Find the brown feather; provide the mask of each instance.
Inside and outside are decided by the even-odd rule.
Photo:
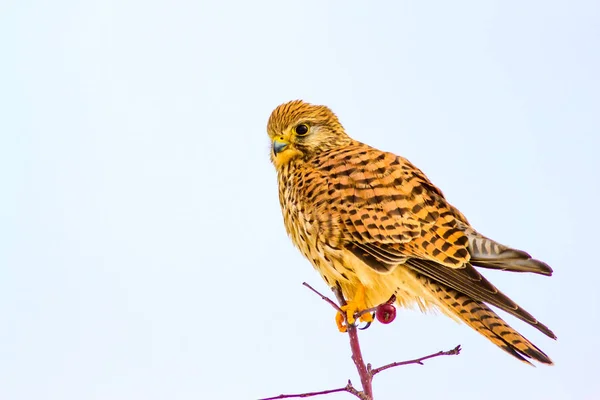
[[[541,350],[512,328],[503,320],[483,303],[475,300],[466,295],[434,281],[426,277],[420,277],[424,284],[432,289],[432,291],[447,308],[463,321],[492,342],[513,356],[527,363],[527,358],[533,359],[545,364],[553,364],[551,359]]]

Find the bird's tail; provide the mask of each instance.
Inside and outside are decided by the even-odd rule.
[[[553,271],[549,265],[539,260],[534,259],[526,252],[508,247],[492,240],[480,234],[469,226],[465,225],[463,229],[467,236],[469,241],[469,252],[471,256],[470,261],[472,265],[485,268],[495,269],[516,272],[527,272],[550,276],[552,275]]]
[[[545,364],[553,365],[552,360],[541,350],[511,327],[484,303],[474,300],[468,296],[437,282],[425,277],[420,278],[426,280],[427,284],[443,306],[454,315],[495,344],[513,356],[526,363],[531,364],[527,359],[533,359]]]

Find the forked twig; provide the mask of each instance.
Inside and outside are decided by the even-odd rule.
[[[361,392],[354,388],[350,380],[348,380],[347,386],[340,388],[315,392],[310,392],[298,394],[282,394],[278,396],[260,399],[258,400],[272,400],[294,398],[305,398],[335,393],[342,392],[347,392],[352,394],[362,400],[365,400]]]
[[[319,292],[306,282],[303,282],[302,285],[306,287],[310,290],[314,292],[316,294],[321,297],[321,299],[325,301],[329,304],[340,313],[344,313],[343,312],[340,307],[334,302],[330,299]],[[340,303],[342,306],[346,304],[344,299],[344,303]]]
[[[370,363],[368,366],[369,371],[372,377],[379,373],[390,368],[406,365],[415,364],[424,365],[423,361],[433,358],[441,356],[456,355],[460,354],[461,349],[461,345],[457,345],[454,349],[446,351],[441,351],[422,357],[416,359],[398,362],[394,362],[374,369],[371,369]]]
[[[375,375],[388,369],[404,365],[415,364],[423,365],[423,361],[433,358],[443,356],[456,355],[460,354],[461,348],[460,344],[451,350],[439,352],[415,359],[406,361],[395,362],[376,368],[372,368],[370,364],[365,364],[360,347],[358,336],[358,330],[356,324],[348,324],[346,313],[342,311],[341,306],[346,305],[346,300],[339,285],[332,289],[337,299],[340,306],[330,299],[319,292],[307,283],[303,281],[303,285],[319,296],[326,302],[332,306],[337,312],[341,313],[345,321],[347,333],[349,338],[352,355],[352,359],[355,365],[361,381],[362,390],[355,389],[350,380],[345,387],[321,391],[296,394],[282,394],[278,396],[259,399],[262,400],[273,400],[295,398],[305,398],[342,392],[347,392],[362,400],[373,400],[372,381]],[[376,311],[377,307],[361,311],[354,316],[357,318],[367,313]],[[390,304],[396,301],[394,295],[385,303]]]
[[[358,332],[356,324],[349,324],[346,317],[346,313],[342,312],[343,315],[346,320],[347,332],[350,342],[350,346],[352,354],[352,359],[357,369],[361,382],[363,388],[363,392],[367,400],[373,400],[372,385],[372,379],[365,364],[362,354],[358,337]],[[343,295],[341,288],[339,285],[332,289],[338,301],[342,306],[346,304],[346,300]]]

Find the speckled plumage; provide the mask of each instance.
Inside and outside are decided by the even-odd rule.
[[[530,358],[546,364],[553,363],[547,355],[504,322],[488,305],[497,307],[530,324],[551,338],[556,337],[548,328],[498,290],[478,272],[474,266],[495,269],[551,275],[552,269],[543,262],[533,259],[525,252],[509,248],[480,235],[457,209],[447,202],[442,192],[417,168],[404,158],[371,147],[350,138],[335,115],[326,106],[316,106],[300,101],[293,101],[278,106],[270,116],[267,130],[274,147],[270,157],[277,170],[279,197],[286,229],[294,243],[330,286],[340,285],[346,298],[352,299],[360,285],[364,286],[366,306],[371,307],[383,303],[395,293],[398,305],[408,307],[416,305],[422,310],[436,308],[453,318],[464,322],[512,355],[526,362]]]

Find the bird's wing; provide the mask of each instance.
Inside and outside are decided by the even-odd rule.
[[[469,261],[468,238],[460,225],[467,223],[462,214],[446,202],[442,192],[431,183],[421,171],[404,158],[362,145],[332,155],[320,166],[325,175],[331,199],[326,208],[340,226],[341,241],[348,246],[356,246],[356,250],[364,253],[383,265],[379,269],[390,269],[410,257],[433,261],[451,269],[465,268]]]
[[[470,263],[469,242],[465,229],[468,223],[463,215],[446,201],[441,191],[433,185],[421,171],[404,158],[362,145],[358,145],[343,152],[330,155],[319,167],[325,172],[330,198],[324,210],[335,223],[339,243],[378,272],[388,273],[401,264],[406,266],[418,273],[476,300],[489,303],[525,321],[551,337],[555,337],[551,331],[500,291],[476,270]]]

